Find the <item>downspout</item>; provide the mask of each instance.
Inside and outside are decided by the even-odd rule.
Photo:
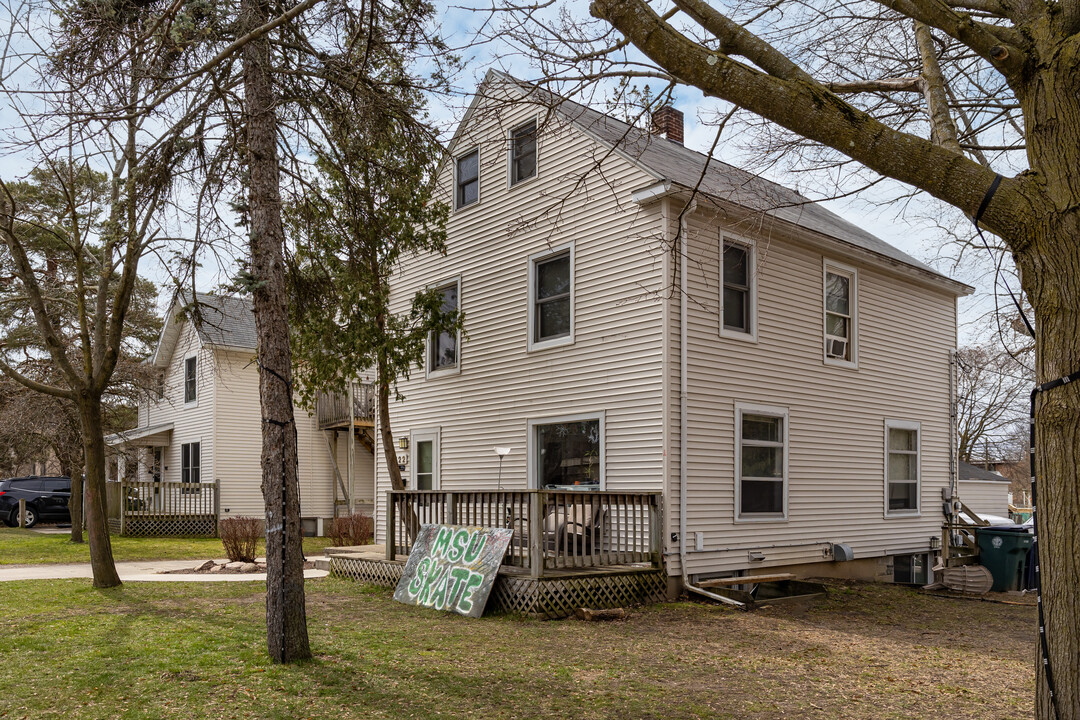
[[[950,421],[949,489],[950,499],[956,499],[958,492],[957,482],[958,460],[957,456],[958,450],[958,403],[957,370],[957,354],[955,350],[951,350],[949,354],[949,383]]]
[[[687,377],[688,357],[688,325],[687,321],[688,305],[687,295],[688,289],[686,266],[687,223],[685,218],[696,209],[696,201],[691,201],[681,214],[679,222],[678,243],[674,249],[676,260],[679,264],[680,328],[680,448],[679,460],[680,466],[679,525],[679,558],[682,584],[687,591],[695,593],[724,604],[733,605],[744,610],[748,609],[745,604],[719,594],[713,593],[694,585],[690,581],[686,564],[686,541],[687,525],[686,518],[688,494],[687,487],[687,432],[688,426],[687,409],[688,381]]]

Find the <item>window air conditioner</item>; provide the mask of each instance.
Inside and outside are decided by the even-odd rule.
[[[848,343],[846,339],[826,338],[826,353],[828,357],[832,358],[847,359],[847,351]]]

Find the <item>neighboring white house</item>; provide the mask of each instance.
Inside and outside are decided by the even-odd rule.
[[[976,513],[992,515],[1006,518],[1010,517],[1009,507],[1010,501],[1009,492],[1011,481],[998,473],[961,461],[958,468],[959,473],[958,494],[961,501]]]
[[[435,286],[465,314],[463,335],[431,337],[424,366],[399,385],[405,400],[390,407],[395,443],[411,487],[453,491],[551,487],[663,493],[663,551],[668,575],[697,579],[764,568],[789,569],[804,575],[841,574],[916,581],[924,577],[941,536],[943,489],[950,487],[950,354],[956,346],[956,299],[972,291],[796,193],[682,146],[682,114],[667,108],[654,120],[661,137],[573,103],[557,103],[506,76],[490,72],[456,132],[439,178],[442,198],[451,205],[446,255],[427,254],[404,263],[392,289],[393,309],[405,312],[416,289]],[[377,534],[385,533],[386,470],[376,463]],[[836,542],[851,547],[854,562],[833,562]],[[511,448],[501,466],[493,447]]]
[[[162,372],[159,394],[139,402],[138,427],[106,439],[121,454],[120,475],[139,481],[218,483],[217,512],[219,518],[266,515],[260,488],[261,419],[254,316],[249,301],[239,298],[197,293],[200,323],[189,321],[184,301],[176,298],[170,307],[151,364]],[[339,421],[329,422],[296,406],[301,509],[305,532],[319,533],[325,520],[337,515],[348,513],[349,485],[348,432]],[[357,426],[351,477],[355,511],[371,511],[374,488],[370,432],[374,410],[370,395]],[[340,478],[331,459],[332,447]]]

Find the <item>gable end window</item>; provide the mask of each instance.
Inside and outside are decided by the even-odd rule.
[[[736,405],[736,518],[741,520],[752,519],[786,519],[788,431],[788,416],[786,408],[776,408]]]
[[[535,120],[511,131],[510,154],[510,185],[512,186],[522,181],[536,176],[537,168],[537,125]]]
[[[193,403],[197,401],[197,356],[192,356],[185,359],[184,364],[184,403]]]
[[[553,345],[567,344],[573,341],[574,323],[574,293],[573,246],[530,257],[529,314],[529,349],[537,349]]]
[[[479,150],[478,148],[457,158],[455,162],[455,209],[459,209],[478,202],[479,196]]]
[[[885,423],[886,477],[886,515],[919,514],[921,448],[920,423],[887,419]]]
[[[753,340],[756,334],[755,323],[755,296],[754,249],[752,244],[724,238],[722,242],[721,267],[722,284],[721,299],[721,335]]]
[[[855,270],[826,263],[824,274],[824,350],[826,362],[855,364],[857,356],[857,276]]]
[[[428,372],[435,372],[456,369],[458,365],[458,359],[459,335],[457,331],[445,332],[431,333],[428,342]],[[440,287],[435,291],[441,296],[441,313],[451,313],[459,310],[459,282],[455,281]]]

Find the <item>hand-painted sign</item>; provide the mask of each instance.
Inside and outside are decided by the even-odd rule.
[[[421,526],[394,597],[395,601],[454,612],[471,617],[481,617],[498,571],[513,534],[511,529],[426,524]]]

